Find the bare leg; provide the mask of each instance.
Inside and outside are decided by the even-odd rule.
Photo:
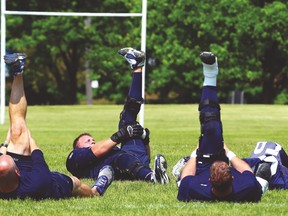
[[[18,60],[14,62],[14,61],[5,56],[7,58],[6,63],[10,66],[15,66],[21,65],[22,74],[17,73],[20,67],[16,68],[11,67],[12,72],[14,72],[14,78],[11,91],[9,105],[10,128],[9,129],[6,140],[9,144],[7,150],[10,152],[23,155],[31,155],[29,142],[30,134],[28,127],[27,129],[26,121],[27,103],[24,90],[23,77],[24,64],[20,65],[21,60],[19,56],[15,56]]]

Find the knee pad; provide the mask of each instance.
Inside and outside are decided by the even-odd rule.
[[[203,134],[204,126],[204,124],[211,120],[216,120],[220,122],[221,122],[221,118],[220,111],[221,109],[219,104],[215,102],[208,99],[202,101],[199,105],[198,109],[200,113],[199,114],[199,119],[201,127],[201,135]],[[215,111],[207,112],[209,111],[201,111],[201,110],[206,107],[210,107],[215,108]]]
[[[201,124],[203,124],[211,120],[216,120],[221,121],[220,113],[210,112],[200,112],[199,119]]]
[[[205,151],[206,148],[209,148],[210,151],[214,152],[213,149],[221,149],[223,145],[223,130],[221,121],[216,117],[213,116],[213,117],[208,120],[202,122],[200,126],[199,146],[202,150],[202,152]],[[209,121],[212,120],[214,121]],[[214,146],[209,146],[212,145]]]
[[[139,113],[141,106],[144,102],[144,100],[143,99],[139,100],[137,100],[133,98],[127,97],[127,99],[124,106],[123,110],[120,114],[120,120],[121,122],[124,121],[124,117],[125,113],[129,112],[135,115],[135,116]]]
[[[208,129],[209,132],[210,130],[210,133],[213,132],[213,128],[215,131],[216,123],[214,122],[210,122],[208,121],[214,120],[218,121],[218,122],[220,125],[222,131],[222,125],[221,120],[220,113],[208,112],[203,112],[201,113],[199,118],[200,122],[200,130],[201,134],[199,140],[200,141],[202,140],[200,139],[204,136],[205,128],[206,125],[206,133]]]
[[[198,111],[202,111],[200,110],[203,109],[205,107],[214,107],[218,109],[220,112],[221,108],[218,102],[215,102],[208,99],[206,99],[200,103],[198,107]]]
[[[117,173],[119,173],[122,177],[126,177],[130,178],[137,179],[138,172],[143,168],[147,166],[141,162],[138,158],[131,154],[124,152],[122,153],[120,153],[113,161],[113,167]]]

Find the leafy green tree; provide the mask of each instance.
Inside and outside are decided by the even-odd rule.
[[[149,0],[148,5],[147,48],[146,87],[148,101],[162,103],[190,103],[199,101],[199,94],[202,84],[202,68],[199,55],[203,50],[215,52],[219,58],[220,72],[218,82],[220,87],[219,92],[221,102],[226,102],[232,90],[240,90],[244,91],[248,103],[288,103],[286,86],[287,82],[288,49],[287,42],[288,4],[286,0],[279,1],[263,0],[219,0],[195,0],[191,1],[179,0]],[[100,85],[94,92],[95,98],[105,98],[118,103],[122,103],[127,92],[131,76],[127,65],[121,57],[117,56],[116,51],[125,46],[131,46],[139,49],[141,41],[141,19],[137,17],[131,18],[91,17],[91,25],[85,25],[85,17],[56,17],[34,16],[7,16],[7,40],[8,48],[14,51],[25,51],[29,56],[26,87],[29,104],[75,104],[85,96],[85,76],[98,80]],[[123,0],[89,1],[72,0],[44,1],[33,0],[27,1],[7,1],[7,9],[11,10],[97,12],[114,12],[125,13],[141,11],[141,0],[127,1]],[[87,74],[85,66],[88,61],[91,73]]]
[[[150,21],[148,29],[153,29],[148,37],[150,38],[148,48],[153,47],[153,55],[161,63],[150,72],[151,83],[155,84],[149,87],[149,91],[158,93],[159,97],[168,100],[171,92],[176,92],[177,98],[172,100],[178,102],[197,102],[197,94],[202,84],[201,64],[199,60],[199,53],[204,50],[210,50],[218,55],[220,67],[219,81],[221,98],[223,102],[229,97],[230,91],[235,89],[244,90],[250,103],[272,103],[275,96],[284,88],[283,84],[275,86],[275,82],[282,83],[287,82],[287,65],[287,36],[287,2],[281,1],[266,2],[262,1],[231,1],[227,0],[215,1],[183,1],[164,1],[158,2],[150,1],[148,17]]]
[[[100,83],[100,87],[96,92],[98,97],[105,97],[117,102],[122,101],[128,88],[131,77],[130,72],[123,74],[124,68],[121,57],[117,58],[117,50],[128,44],[139,48],[140,42],[141,19],[137,18],[110,18],[92,17],[90,26],[85,25],[85,17],[70,17],[14,16],[8,16],[8,47],[15,51],[18,50],[25,51],[29,56],[29,66],[27,72],[27,78],[32,81],[27,84],[28,100],[33,104],[73,104],[78,102],[78,95],[85,94],[85,62],[90,61],[89,65],[92,71],[91,76],[92,79],[99,79]],[[76,1],[67,1],[61,0],[56,3],[47,1],[43,2],[35,1],[31,1],[27,4],[20,1],[11,3],[7,5],[7,9],[20,10],[66,11],[83,12],[131,12],[139,11],[141,8],[141,1],[137,1],[138,5],[132,2],[120,1]],[[124,70],[129,71],[127,64]]]

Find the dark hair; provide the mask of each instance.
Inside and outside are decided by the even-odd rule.
[[[77,148],[77,146],[78,142],[81,137],[86,135],[91,136],[93,135],[90,134],[85,132],[83,133],[82,133],[74,139],[73,144],[73,149]]]
[[[231,171],[229,166],[226,162],[222,161],[216,161],[211,165],[210,170],[210,182],[215,190],[221,193],[224,193],[228,191],[231,187],[233,179]]]

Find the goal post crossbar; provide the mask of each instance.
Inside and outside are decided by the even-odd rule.
[[[80,12],[52,12],[34,11],[5,11],[4,14],[7,15],[24,15],[43,16],[66,16],[93,17],[141,17],[142,15],[142,13],[98,13]]]

